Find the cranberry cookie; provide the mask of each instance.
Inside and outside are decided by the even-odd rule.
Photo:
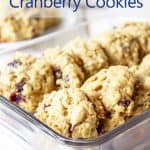
[[[106,124],[104,125],[106,129],[104,130],[109,130],[117,126],[121,123],[125,122],[126,119],[132,115],[134,106],[134,101],[132,98],[134,91],[135,80],[133,74],[129,71],[128,67],[122,66],[113,66],[109,68],[101,70],[101,71],[96,74],[88,79],[81,88],[90,96],[93,95],[98,97],[99,99],[103,104],[107,112],[107,115]]]
[[[78,38],[72,41],[64,47],[64,50],[68,53],[72,54],[73,55],[77,55],[83,62],[83,66],[86,73],[87,78],[88,77],[94,74],[100,70],[100,69],[108,67],[108,61],[103,49],[97,42],[91,41],[86,41],[80,38]]]
[[[96,113],[92,104],[88,99],[86,95],[79,89],[74,89],[70,88],[72,89],[63,89],[56,91],[52,92],[51,94],[45,95],[44,99],[39,105],[39,106],[36,111],[35,116],[36,117],[42,121],[47,125],[53,129],[60,134],[66,137],[77,138],[93,138],[98,136],[97,127],[97,120]]]
[[[52,91],[55,87],[55,85],[53,73],[51,65],[45,61],[41,59],[36,59],[29,55],[23,54],[21,53],[15,57],[12,61],[8,63],[7,68],[8,68],[6,72],[1,75],[1,81],[3,85],[2,92],[3,92],[3,96],[7,98],[9,100],[22,108],[28,112],[34,112],[38,104],[42,99],[43,95]]]
[[[52,64],[54,73],[55,74],[56,84],[58,88],[78,87],[80,87],[85,79],[85,74],[81,65],[81,60],[77,57],[66,53],[61,50],[58,50],[57,48],[55,49],[50,49],[44,52],[44,56],[47,61]]]

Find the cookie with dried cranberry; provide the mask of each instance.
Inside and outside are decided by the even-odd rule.
[[[108,62],[107,57],[104,52],[104,50],[101,45],[96,42],[92,41],[87,41],[80,38],[76,38],[76,39],[72,41],[64,47],[64,51],[65,51],[70,54],[75,55],[77,55],[83,62],[83,66],[86,73],[87,78],[88,77],[94,74],[100,70],[100,69],[108,67]]]
[[[18,83],[27,79],[28,75],[27,76],[27,71],[31,69],[33,64],[36,62],[36,58],[29,54],[23,53],[21,53],[17,52],[6,64],[2,64],[1,67],[1,79],[2,77],[1,81],[5,81],[5,83],[13,87],[14,87],[16,83]]]
[[[3,7],[5,6],[0,0],[0,4],[2,7],[2,11],[3,13],[0,20],[0,42],[11,42],[23,40],[30,39],[37,36],[42,34],[45,30],[60,23],[60,15],[56,9],[43,10],[35,8],[36,9],[19,9],[15,11],[7,10],[7,7]],[[46,20],[45,18],[44,14],[45,16],[46,14]],[[11,14],[7,13],[10,12],[11,12]]]
[[[103,104],[106,110],[109,115],[108,120],[115,118],[113,117],[114,115],[117,120],[111,125],[110,126],[109,124],[110,128],[109,130],[119,125],[119,123],[124,121],[124,123],[126,119],[132,115],[134,106],[134,101],[132,98],[134,92],[134,88],[135,82],[134,75],[129,71],[128,67],[124,66],[113,66],[106,69],[104,69],[99,72],[93,76],[88,79],[81,88],[83,90],[90,96],[93,95],[98,97],[99,99]],[[103,126],[107,126],[107,123],[106,125]]]
[[[144,57],[144,55],[149,53],[150,51],[150,23],[146,22],[127,22],[123,24],[118,27],[117,30],[121,31],[119,32],[127,33],[134,37],[134,38],[138,39],[139,42],[142,50],[141,53]]]
[[[98,136],[97,125],[97,120],[96,113],[92,104],[88,99],[88,97],[79,89],[75,88],[70,88],[68,89],[61,89],[57,91],[52,92],[51,94],[45,95],[44,99],[39,105],[34,115],[44,123],[60,134],[66,137],[75,138],[93,138]]]
[[[42,99],[44,94],[51,92],[55,87],[55,85],[53,73],[52,68],[50,64],[44,60],[40,59],[36,59],[31,56],[32,55],[23,54],[19,54],[20,57],[16,56],[14,61],[8,63],[8,71],[4,74],[1,77],[3,84],[3,96],[5,97],[12,102],[22,108],[28,112],[34,112],[38,104]]]
[[[108,57],[108,59],[111,65],[122,65],[131,66],[139,64],[142,56],[141,55],[141,50],[142,52],[141,46],[138,39],[127,33],[122,32],[120,31],[115,30],[108,32],[101,35],[97,37],[96,36],[96,41],[97,41],[105,48],[105,52]]]
[[[44,52],[44,56],[49,63],[51,63],[53,67],[53,71],[55,75],[56,83],[57,87],[60,88],[76,87],[80,87],[84,81],[85,79],[85,74],[82,67],[82,63],[80,59],[76,56],[71,55],[66,53],[61,50],[58,50],[57,48],[55,49],[50,49]]]
[[[39,35],[44,32],[44,21],[41,19],[32,18],[32,19],[27,18],[7,17],[8,18],[1,19],[0,24],[0,42],[11,42],[23,40],[27,39],[31,39],[31,38],[36,36]]]

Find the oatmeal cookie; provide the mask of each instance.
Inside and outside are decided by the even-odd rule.
[[[51,92],[54,88],[55,86],[54,82],[54,78],[52,70],[51,65],[45,61],[41,59],[36,59],[31,56],[32,55],[19,54],[20,57],[17,56],[12,62],[8,63],[8,67],[7,65],[8,70],[1,76],[3,84],[3,96],[15,104],[19,106],[28,112],[34,112],[34,111],[38,104],[42,99],[44,94]],[[4,81],[3,77],[4,78],[6,79]]]
[[[145,88],[149,88],[150,90],[150,54],[146,55],[143,59],[143,60],[139,66],[139,68],[138,73],[141,78],[142,79],[144,83],[143,83]]]
[[[135,101],[135,106],[133,116],[137,115],[149,109],[150,109],[150,89],[145,87],[142,83],[142,81],[141,83],[138,79],[138,81],[135,88],[134,97],[133,97]]]
[[[136,115],[146,110],[150,109],[150,54],[146,56],[145,56],[141,64],[137,67],[135,72],[136,76],[136,83],[134,95],[135,103],[135,110],[134,115]]]
[[[44,52],[44,56],[48,62],[49,61],[52,64],[54,73],[55,75],[56,81],[56,85],[61,88],[76,87],[80,87],[85,79],[85,74],[80,64],[81,64],[80,58],[79,60],[78,57],[74,56],[71,55],[66,53],[61,50],[55,49],[49,49]]]
[[[122,66],[113,66],[108,69],[104,69],[99,72],[93,76],[88,79],[81,88],[84,91],[89,95],[91,96],[92,95],[97,96],[102,102],[105,107],[105,108],[109,115],[108,115],[109,120],[114,118],[112,117],[115,116],[117,120],[113,121],[112,119],[112,121],[117,123],[113,124],[112,124],[110,129],[114,128],[115,126],[119,125],[119,122],[122,122],[132,115],[134,106],[134,101],[132,98],[134,92],[134,88],[135,80],[133,74],[129,71],[128,67]],[[103,125],[106,126],[108,125]]]
[[[7,17],[9,18],[4,18],[0,20],[0,42],[11,42],[18,41],[22,40],[29,39],[36,36],[40,34],[44,31],[44,26],[45,28],[44,21],[42,19],[32,18],[23,18]]]
[[[138,81],[143,86],[148,89],[149,87],[150,89],[150,54],[149,54],[145,56],[142,61],[140,65],[134,66],[133,66],[129,69],[135,74]]]
[[[150,24],[147,22],[129,22],[125,23],[121,25],[116,29],[121,31],[119,32],[127,33],[134,37],[138,39],[139,42],[142,49],[142,52],[141,52],[143,56],[148,53],[150,52]]]
[[[42,34],[45,30],[60,23],[61,20],[58,11],[54,9],[49,9],[49,12],[47,9],[42,11],[42,10],[37,8],[33,9],[28,9],[28,10],[21,8],[23,9],[13,10],[8,10],[4,9],[3,11],[4,15],[1,17],[0,18],[0,42],[11,42],[23,40],[30,39],[37,36]],[[10,11],[11,13],[9,14],[8,15],[6,11]],[[6,13],[7,15],[4,14]]]
[[[96,137],[98,136],[97,129],[97,123],[96,112],[95,112],[92,104],[88,99],[86,95],[79,89],[74,89],[70,88],[72,89],[63,89],[56,91],[52,92],[51,94],[45,95],[44,99],[39,105],[39,106],[36,111],[35,116],[36,117],[42,121],[54,130],[60,134],[66,137],[77,138],[91,138]]]
[[[86,41],[80,38],[76,38],[76,39],[72,41],[64,47],[64,50],[68,53],[72,54],[73,55],[77,55],[83,62],[84,69],[86,72],[87,76],[90,76],[94,74],[100,70],[100,69],[105,68],[108,66],[108,61],[103,49],[97,42],[91,41]]]
[[[96,38],[96,42],[97,40],[105,49],[106,54],[108,57],[109,61],[111,65],[125,65],[129,66],[136,65],[140,63],[141,58],[140,53],[141,55],[141,47],[137,38],[134,37],[127,33],[125,33],[114,30],[113,31],[106,33]]]

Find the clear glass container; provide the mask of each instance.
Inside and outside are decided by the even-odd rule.
[[[50,150],[48,149],[55,150],[108,150],[127,150],[131,149],[138,150],[146,150],[150,148],[150,131],[149,133],[150,125],[150,111],[145,112],[140,115],[129,120],[128,122],[121,126],[95,139],[84,140],[80,139],[75,140],[63,137],[42,123],[33,116],[32,115],[27,113],[18,107],[12,104],[2,97],[0,97],[0,126],[1,126],[15,135],[17,138],[16,140],[17,144],[21,144],[25,147],[29,147],[32,149],[41,150]]]
[[[17,144],[21,144],[24,149],[47,150],[127,150],[131,149],[136,150],[145,150],[150,149],[150,110],[141,114],[141,115],[135,117],[131,119],[124,124],[105,134],[95,139],[71,139],[63,137],[36,119],[33,115],[26,112],[20,108],[11,103],[3,97],[0,97],[0,127],[8,131],[9,133],[17,143]],[[14,54],[16,50],[26,52],[33,54],[37,56],[42,53],[44,49],[58,45],[61,45],[72,39],[77,36],[89,38],[91,31],[89,24],[84,24],[78,25],[74,28],[65,30],[60,32],[54,36],[48,36],[44,38],[37,42],[32,42],[27,45],[22,45],[21,47],[13,48],[9,48],[4,51],[0,51],[0,70],[2,70],[2,65],[7,60]],[[101,31],[103,26],[106,22],[102,23],[101,21],[100,26]]]

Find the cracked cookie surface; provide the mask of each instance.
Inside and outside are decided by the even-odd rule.
[[[83,66],[87,76],[89,77],[90,76],[94,74],[100,70],[100,69],[108,67],[108,62],[107,57],[104,52],[103,48],[97,42],[91,41],[86,41],[80,38],[76,38],[76,39],[72,41],[64,47],[64,51],[73,55],[77,55],[83,62]]]
[[[103,104],[106,110],[109,114],[109,116],[107,120],[108,125],[106,124],[105,123],[105,127],[106,129],[109,125],[109,128],[105,130],[109,130],[117,126],[121,122],[125,122],[126,118],[130,117],[132,115],[134,106],[134,101],[132,98],[134,91],[135,80],[133,74],[129,71],[128,67],[122,66],[113,66],[106,69],[104,69],[88,79],[81,88],[84,91],[89,95],[93,95],[99,97],[99,99]],[[111,118],[114,123],[115,124],[111,123],[110,124]],[[117,118],[114,121],[113,118]]]
[[[52,91],[55,87],[54,78],[51,66],[50,64],[43,60],[37,59],[28,54],[18,53],[12,61],[7,64],[7,71],[2,75],[1,76],[1,81],[3,84],[2,92],[3,90],[3,96],[7,98],[12,102],[22,108],[28,112],[34,112],[38,104],[42,99],[43,95]]]
[[[5,13],[7,14],[6,10],[4,9],[3,11],[4,15],[0,20],[0,42],[12,42],[19,41],[23,40],[30,39],[37,36],[42,34],[45,30],[53,26],[56,26],[60,21],[61,20],[58,14],[58,13],[59,12],[54,9],[49,10],[44,10],[42,11],[38,9],[27,10],[22,8],[12,12],[10,15],[5,15]],[[9,9],[8,11],[10,11]]]
[[[52,64],[54,73],[55,74],[56,84],[58,87],[59,88],[80,87],[85,79],[85,74],[80,64],[81,64],[81,62],[79,58],[77,57],[66,53],[61,50],[55,49],[51,49],[44,52],[44,56],[48,62],[49,61]]]
[[[141,53],[141,47],[137,38],[134,37],[127,33],[119,32],[121,31],[115,31],[115,30],[110,32],[104,33],[102,35],[96,38],[96,42],[97,40],[105,49],[106,54],[111,65],[125,65],[129,66],[136,65],[140,63]]]
[[[91,102],[89,101],[88,100],[87,96],[79,89],[74,89],[70,88],[72,89],[63,89],[53,92],[49,95],[45,95],[44,100],[39,105],[39,106],[36,111],[35,116],[46,124],[60,134],[66,137],[77,138],[91,138],[96,137],[98,136],[97,127],[97,122],[96,113]]]
[[[119,26],[117,29],[118,30],[123,33],[127,33],[134,37],[134,38],[138,39],[138,40],[140,44],[141,49],[142,49],[141,53],[143,56],[149,53],[150,53],[150,24],[147,22],[129,22],[125,23]]]
[[[135,71],[136,79],[136,83],[134,95],[135,103],[135,110],[134,115],[136,115],[142,113],[142,112],[147,110],[150,109],[150,54],[149,54],[145,56],[142,61],[140,65],[136,67],[134,73]]]

